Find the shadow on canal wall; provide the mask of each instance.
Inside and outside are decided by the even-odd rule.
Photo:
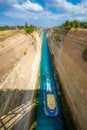
[[[66,99],[64,92],[62,88],[62,85],[58,74],[56,68],[54,60],[54,56],[51,52],[50,50],[51,60],[52,58],[52,63],[54,70],[54,75],[56,83],[58,94],[60,98],[61,106],[62,109],[61,110],[63,115],[63,119],[65,124],[65,129],[68,130],[77,130],[77,129],[76,125],[73,119],[71,111]]]
[[[36,100],[38,91],[36,90],[19,90],[17,89],[13,90],[8,89],[4,90],[0,90],[0,130],[11,130],[9,129],[15,130],[13,129],[18,130],[28,130],[32,124],[35,120],[36,116],[36,106],[37,102]]]
[[[79,29],[70,29],[66,36],[65,36],[63,44],[61,44],[61,39],[57,39],[57,41],[56,42],[54,41],[55,37],[55,32],[57,37],[58,38],[59,35],[60,37],[61,38],[61,34],[63,37],[63,34],[57,33],[55,31],[51,33],[51,30],[49,30],[48,35],[48,42],[50,50],[54,57],[54,60],[57,72],[61,81],[62,85],[62,89],[66,99],[71,111],[72,115],[73,118],[78,130],[87,130],[87,89],[87,62],[84,61],[82,57],[82,53],[85,47],[86,45],[87,47],[87,29],[83,29],[77,28]]]

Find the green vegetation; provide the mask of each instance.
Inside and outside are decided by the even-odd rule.
[[[82,54],[83,59],[86,61],[87,61],[87,46],[86,46],[83,51]]]
[[[40,84],[40,67],[39,65],[38,71],[37,80],[36,81],[36,85],[35,86],[37,87],[35,87],[37,91]]]
[[[7,26],[0,26],[0,31],[9,30],[14,30],[18,27],[14,26],[10,26],[6,25]]]
[[[55,35],[54,37],[55,41],[59,41],[60,43],[61,39],[61,36],[59,35]]]
[[[36,128],[36,122],[34,122],[31,127],[30,130],[35,130]]]
[[[20,29],[24,29],[24,26],[16,25],[18,26],[11,26],[5,25],[7,26],[0,26],[0,31],[9,30],[13,30]]]
[[[28,23],[24,23],[26,24],[24,25],[10,26],[6,25],[4,26],[0,26],[0,31],[9,30],[14,30],[19,29],[17,30],[24,29],[25,29],[26,33],[31,34],[33,32],[35,31],[33,30],[40,30],[40,27],[37,27],[32,25],[28,25]]]
[[[26,33],[30,34],[34,32],[35,28],[34,26],[30,25],[31,26],[25,25],[25,29]]]
[[[36,29],[36,27],[32,25],[28,25],[28,23],[25,23],[25,29],[26,33],[30,34],[34,32]],[[32,38],[35,38],[33,36],[32,34]]]
[[[24,26],[21,26],[19,25],[15,28],[18,29],[24,29]]]
[[[63,28],[67,29],[76,28],[87,28],[87,22],[79,22],[78,20],[70,21],[68,20],[60,26],[57,27],[59,28]]]

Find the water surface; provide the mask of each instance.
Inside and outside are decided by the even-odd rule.
[[[37,125],[36,130],[65,130],[65,126],[64,124],[63,117],[61,109],[61,105],[60,98],[58,95],[57,85],[56,82],[53,69],[52,63],[51,59],[50,54],[47,43],[46,33],[44,31],[43,36],[42,51],[41,63],[40,70],[40,79],[41,77],[39,92],[38,99],[38,103],[37,118]],[[59,112],[57,116],[55,117],[47,117],[44,111],[45,98],[44,97],[46,89],[51,89],[53,91],[55,91],[56,97],[57,105]],[[47,88],[46,84],[48,83],[49,85],[49,87]]]

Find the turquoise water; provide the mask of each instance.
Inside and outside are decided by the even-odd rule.
[[[38,103],[37,118],[37,125],[36,130],[65,130],[65,124],[64,126],[63,116],[61,110],[61,106],[60,97],[58,95],[57,85],[56,82],[53,69],[51,59],[50,54],[47,43],[46,35],[47,34],[43,33],[43,37],[42,50],[42,56],[41,60],[40,73],[40,79],[41,77],[39,92],[38,99]],[[55,91],[57,104],[58,110],[59,112],[57,116],[55,117],[47,117],[44,111],[44,106],[45,102],[44,98],[45,100],[44,96],[46,89],[50,89],[54,91]],[[46,83],[47,85],[46,80],[49,84],[49,88],[46,87]]]

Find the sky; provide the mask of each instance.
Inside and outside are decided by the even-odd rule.
[[[27,22],[28,24],[32,24],[36,26],[47,27],[51,27],[55,26],[60,25],[66,21],[67,20],[71,21],[77,19],[75,20],[83,21],[87,21],[87,0],[0,0],[0,24],[1,26],[8,25],[14,26],[15,25],[23,25]]]

